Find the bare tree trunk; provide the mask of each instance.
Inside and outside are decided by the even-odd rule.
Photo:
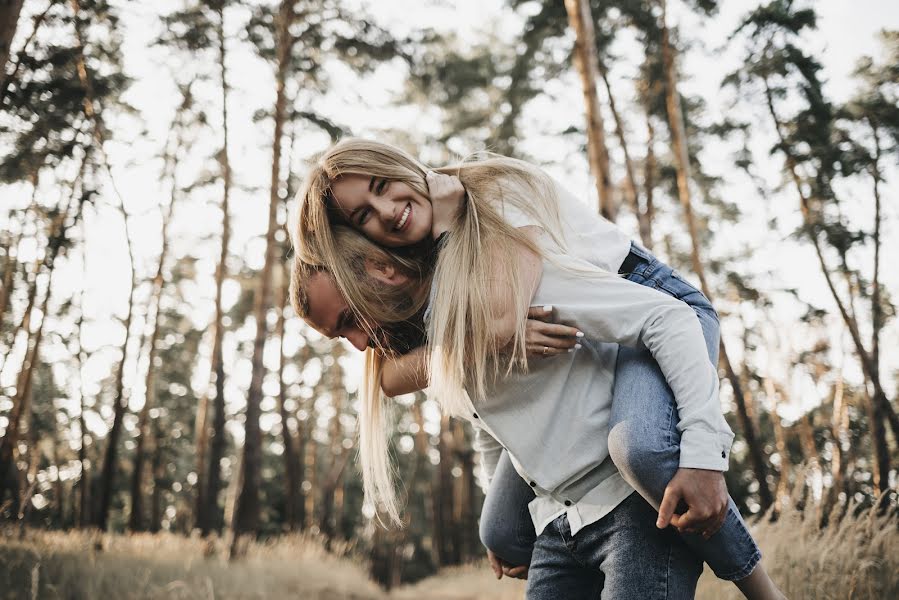
[[[865,377],[872,385],[874,392],[869,401],[869,412],[874,464],[873,474],[875,486],[881,491],[887,490],[889,483],[890,459],[886,439],[884,420],[889,420],[899,441],[899,420],[889,404],[879,379],[879,375],[862,341],[857,322],[852,316],[836,288],[818,237],[817,217],[811,205],[813,201],[804,190],[796,161],[788,151],[783,132],[783,124],[779,117],[775,108],[773,95],[767,79],[763,79],[768,112],[773,121],[780,145],[785,155],[786,166],[799,196],[801,212],[808,236],[814,248],[822,274],[853,342]]]
[[[83,105],[86,117],[93,123],[93,136],[109,178],[110,184],[118,200],[118,209],[123,219],[130,274],[130,288],[127,315],[124,321],[125,335],[122,347],[122,356],[116,372],[115,391],[113,405],[114,415],[107,441],[100,478],[100,497],[96,512],[95,525],[102,530],[106,529],[113,492],[117,465],[117,450],[127,404],[127,400],[124,396],[124,384],[123,380],[128,348],[135,295],[137,284],[128,218],[123,199],[115,183],[104,148],[105,132],[102,117],[95,105],[95,97],[83,53],[84,43],[77,17],[74,22],[79,51],[75,61],[80,83],[85,92]],[[69,0],[76,18],[80,11],[79,0]]]
[[[56,1],[48,3],[45,9],[34,17],[32,23],[32,30],[22,47],[17,57],[12,70],[7,76],[6,73],[5,63],[8,62],[8,56],[4,62],[4,68],[0,68],[0,105],[5,98],[12,83],[16,81],[19,69],[27,52],[28,48],[35,37],[41,25],[54,5]],[[13,3],[18,0],[0,0],[0,5],[7,1]],[[9,52],[9,47],[6,52]]]
[[[131,484],[131,510],[129,518],[129,530],[140,531],[144,530],[142,500],[145,476],[144,469],[147,452],[147,439],[150,434],[150,413],[155,401],[155,361],[160,330],[160,308],[165,285],[164,276],[169,247],[168,230],[178,195],[178,183],[176,173],[176,162],[183,144],[184,112],[192,102],[191,92],[189,86],[185,91],[173,125],[171,149],[167,149],[164,159],[163,181],[169,180],[171,188],[168,206],[164,209],[160,205],[161,221],[161,248],[156,272],[152,281],[152,289],[146,313],[147,322],[153,322],[148,344],[148,364],[145,379],[145,402],[139,413],[134,461]]]
[[[277,51],[276,98],[274,114],[274,132],[268,224],[266,236],[265,260],[254,302],[256,329],[253,352],[251,380],[247,397],[243,470],[243,485],[237,502],[234,524],[235,537],[258,531],[260,507],[259,500],[259,490],[261,483],[261,433],[259,421],[263,378],[265,371],[262,359],[267,333],[266,315],[271,302],[272,271],[275,260],[275,232],[277,228],[277,214],[280,198],[281,179],[280,175],[281,141],[287,116],[285,83],[290,65],[290,55],[295,39],[289,28],[293,21],[295,0],[282,0],[277,21]]]
[[[81,212],[81,204],[76,201],[75,191],[84,168],[83,160],[78,174],[72,185],[70,194],[51,223],[47,249],[43,258],[36,261],[34,279],[29,293],[28,306],[19,327],[26,332],[26,352],[16,381],[16,392],[12,399],[13,404],[8,416],[8,421],[5,435],[0,441],[0,471],[15,474],[17,470],[15,457],[23,415],[27,414],[32,381],[46,318],[48,305],[52,292],[52,279],[56,260],[59,250],[64,242],[70,225],[67,221],[74,204],[75,209],[72,219],[72,225],[79,219]],[[37,293],[37,280],[44,265],[47,269],[48,284],[41,308],[42,320],[37,330],[32,336],[31,327],[31,316]],[[8,478],[0,477],[0,503],[7,487]]]
[[[17,28],[17,24],[24,0],[0,0],[0,89],[5,89],[6,83],[6,66],[10,55],[12,42]]]
[[[208,424],[208,396],[204,393],[198,408],[197,427],[197,486],[196,523],[205,537],[212,529],[220,529],[218,501],[221,484],[221,461],[225,452],[225,413],[224,390],[225,376],[223,363],[222,344],[224,335],[222,295],[223,282],[227,276],[227,257],[230,240],[230,227],[229,208],[232,179],[229,150],[229,129],[228,106],[229,89],[226,64],[227,55],[224,31],[224,3],[218,5],[217,33],[219,45],[218,59],[221,83],[223,142],[220,161],[222,171],[223,191],[221,206],[222,216],[222,232],[220,252],[216,273],[215,319],[211,371],[215,381],[215,395],[212,403],[213,415],[211,444]],[[207,447],[209,451],[208,478],[206,474]]]
[[[288,264],[287,260],[281,260],[282,269],[281,284],[278,295],[278,319],[276,327],[276,335],[279,340],[279,360],[278,375],[279,387],[278,404],[281,421],[282,437],[284,445],[285,477],[285,517],[288,530],[293,531],[297,530],[300,524],[297,520],[298,506],[298,494],[301,483],[298,478],[298,465],[296,455],[296,445],[294,437],[289,425],[290,415],[286,406],[286,393],[283,372],[286,359],[284,352],[285,315],[287,291],[286,286],[289,279]]]
[[[586,125],[588,145],[588,156],[591,170],[595,178],[599,202],[600,214],[611,221],[615,220],[617,209],[614,202],[610,177],[608,151],[605,139],[604,123],[596,91],[596,76],[598,65],[592,15],[588,1],[582,0],[565,0],[565,5],[569,20],[569,24],[575,34],[574,62],[580,76],[586,112]]]
[[[15,273],[18,267],[18,248],[22,235],[21,231],[9,244],[6,251],[2,281],[2,286],[0,286],[0,331],[2,331],[2,327],[12,288]]]
[[[678,193],[691,240],[691,259],[693,268],[699,279],[703,293],[711,300],[712,295],[705,276],[704,267],[700,257],[700,243],[692,210],[691,193],[689,188],[690,168],[682,109],[677,88],[677,79],[673,48],[670,42],[666,18],[666,0],[661,0],[662,13],[661,18],[663,59],[666,75],[666,103],[676,164]],[[719,343],[720,353],[719,363],[723,365],[732,388],[744,437],[747,444],[754,473],[759,484],[759,497],[763,513],[770,505],[773,500],[767,480],[767,467],[760,441],[754,426],[748,414],[743,388],[729,358],[723,337]]]
[[[598,60],[600,74],[607,92],[610,110],[614,119],[616,134],[624,156],[626,176],[624,189],[626,198],[637,220],[642,245],[651,250],[652,244],[650,237],[651,233],[651,225],[649,221],[649,216],[640,205],[639,195],[634,166],[632,161],[627,142],[623,122],[617,109],[609,80],[604,65]]]
[[[31,414],[32,386],[35,367],[38,362],[41,341],[46,321],[47,310],[52,291],[52,280],[53,272],[51,263],[51,269],[48,275],[48,287],[42,303],[41,312],[43,316],[24,359],[16,384],[16,392],[13,398],[13,407],[8,418],[6,433],[0,443],[0,467],[1,471],[5,467],[8,473],[15,475],[17,472],[16,457],[19,452],[20,430],[24,420],[28,425],[28,429],[34,431],[31,422]],[[4,490],[0,479],[0,500],[2,500]],[[36,438],[31,445],[36,446]],[[14,499],[19,494],[13,492]],[[28,481],[35,481],[32,476]],[[24,509],[18,506],[20,512]]]

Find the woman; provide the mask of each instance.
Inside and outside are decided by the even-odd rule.
[[[349,225],[391,250],[391,259],[423,264],[432,258],[434,241],[451,229],[436,258],[427,329],[428,346],[386,362],[374,351],[368,352],[367,396],[363,402],[361,452],[366,489],[396,517],[383,437],[375,434],[380,424],[379,384],[386,392],[399,393],[428,386],[449,413],[479,419],[466,398],[466,389],[481,413],[519,382],[528,380],[524,328],[529,300],[567,291],[558,299],[581,321],[595,360],[616,365],[614,394],[651,390],[651,411],[668,411],[659,432],[680,445],[680,466],[669,442],[662,464],[620,467],[622,477],[603,461],[566,466],[570,473],[593,473],[588,492],[571,495],[577,485],[555,481],[547,488],[534,479],[528,484],[539,493],[530,510],[537,527],[558,526],[552,519],[563,497],[569,535],[576,535],[577,508],[583,498],[598,499],[615,508],[636,489],[665,513],[674,510],[662,495],[671,475],[691,468],[724,470],[705,451],[726,439],[721,455],[725,463],[731,435],[722,418],[710,418],[709,403],[717,402],[717,376],[708,358],[717,350],[717,318],[704,296],[606,222],[588,212],[536,167],[501,156],[442,170],[459,173],[468,201],[430,196],[425,167],[397,148],[363,140],[344,140],[325,153],[307,179],[300,197],[299,227],[295,241],[300,259],[326,266],[360,322],[376,340],[374,322],[389,326],[417,315],[427,301],[419,294],[403,305],[370,293],[358,272],[365,256],[343,256],[335,234],[338,224]],[[777,597],[776,590],[758,564],[758,551],[731,501],[721,533],[711,536],[720,523],[707,524],[708,544],[694,534],[684,538],[722,577],[735,580],[749,597]],[[639,443],[651,418],[628,411],[633,402],[617,396],[612,406],[611,433],[600,454]],[[538,469],[546,467],[524,436],[506,432],[503,436],[519,474],[528,472],[527,461]],[[557,363],[540,375],[563,372],[575,389],[602,390],[603,382],[582,384],[584,359],[576,353],[568,366]],[[657,363],[654,373],[639,354],[630,357],[609,342],[648,347]],[[489,432],[517,411],[491,413],[492,425],[480,420],[480,430]],[[610,419],[585,407],[576,407],[604,431]],[[610,513],[584,503],[590,526]],[[641,286],[620,279],[615,272],[624,267]],[[685,301],[677,302],[644,286],[656,287]],[[585,290],[592,296],[572,304],[569,300]],[[575,462],[588,450],[564,455]],[[551,415],[542,407],[534,408],[532,414]]]

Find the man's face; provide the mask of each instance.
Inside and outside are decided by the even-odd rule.
[[[310,326],[323,335],[329,338],[344,337],[356,348],[361,351],[365,350],[370,344],[370,336],[361,328],[348,304],[338,289],[331,275],[325,272],[318,272],[311,276],[307,283],[306,291],[309,301],[309,313],[305,320]]]

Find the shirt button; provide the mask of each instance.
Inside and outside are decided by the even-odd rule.
[[[529,482],[529,484],[531,487],[536,487],[536,482],[533,481]]]
[[[564,504],[566,505],[564,506],[571,506],[572,504],[573,503],[569,500],[565,500]]]
[[[726,459],[726,455],[725,451],[722,451],[721,456],[721,457]]]
[[[473,417],[476,419],[480,418],[479,417],[477,413],[473,413]]]

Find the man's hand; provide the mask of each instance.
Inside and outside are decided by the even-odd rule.
[[[503,575],[513,578],[520,579],[527,579],[529,566],[514,566],[498,557],[493,552],[488,549],[487,551],[488,561],[497,578],[501,579]]]
[[[432,171],[427,171],[426,177],[432,210],[432,236],[435,240],[444,232],[448,230],[453,223],[466,195],[466,191],[458,177],[439,173]]]
[[[720,529],[727,515],[728,505],[728,496],[723,472],[703,469],[679,468],[667,486],[660,506],[657,527],[661,529],[671,525],[683,533],[700,533],[706,540]],[[688,507],[684,514],[674,514],[681,500]]]

